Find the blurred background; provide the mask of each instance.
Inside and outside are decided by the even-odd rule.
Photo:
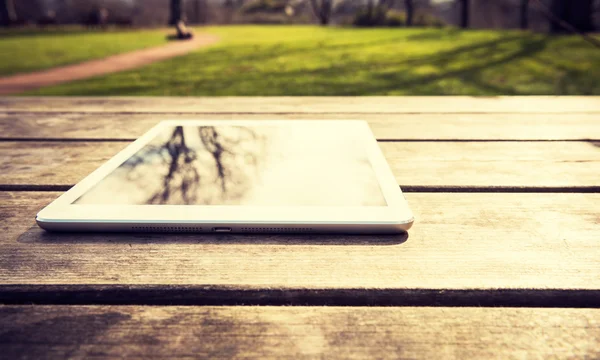
[[[595,32],[600,26],[600,0],[0,0],[0,95],[94,95],[261,96],[302,95],[600,95],[600,38]],[[73,63],[89,69],[89,76],[71,77]],[[144,59],[144,49],[160,49],[161,57],[150,62]],[[119,63],[130,61],[140,66],[119,69]],[[115,54],[127,57],[115,60]]]

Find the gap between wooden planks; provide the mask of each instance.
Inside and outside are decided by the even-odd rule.
[[[439,142],[425,143],[403,142],[381,142],[380,146],[399,184],[420,191],[425,191],[453,187],[467,191],[471,188],[500,187],[519,189],[560,188],[566,191],[597,191],[600,162],[600,142],[518,142],[514,143],[500,142]],[[0,143],[0,187],[19,189],[42,189],[46,186],[53,187],[71,187],[116,154],[128,144],[121,142],[82,142],[6,141]]]
[[[165,357],[174,359],[194,357],[261,358],[315,358],[352,359],[375,358],[385,359],[410,358],[483,358],[488,359],[527,358],[600,358],[600,310],[589,309],[411,308],[274,307],[184,307],[108,306],[0,306],[0,352],[9,358],[73,357],[78,358],[98,357],[103,358],[144,358]]]
[[[407,96],[403,97],[383,96],[365,97],[20,97],[16,98],[0,97],[0,110],[8,112],[75,112],[150,112],[239,113],[411,113],[562,113],[566,114],[581,113],[600,113],[600,96],[508,96],[486,97],[456,96]]]

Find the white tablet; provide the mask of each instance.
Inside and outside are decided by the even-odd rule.
[[[46,230],[75,231],[190,232],[207,233],[217,232],[252,233],[395,233],[408,230],[413,221],[413,216],[389,167],[367,123],[360,121],[165,121],[157,125],[36,215],[37,223]]]

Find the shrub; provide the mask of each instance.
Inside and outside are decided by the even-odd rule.
[[[414,25],[416,26],[429,27],[443,27],[447,25],[443,20],[439,18],[432,14],[426,13],[418,13],[414,18]]]
[[[246,14],[261,13],[271,13],[284,12],[287,5],[287,0],[255,0],[246,4],[242,7],[241,12]]]
[[[358,11],[352,20],[352,25],[359,27],[390,26],[388,27],[401,27],[406,26],[407,21],[405,12],[393,10],[385,11],[382,9],[376,9],[370,14],[365,10]],[[422,27],[440,27],[447,26],[445,22],[439,18],[431,14],[425,13],[416,13],[413,18],[413,26]]]
[[[385,21],[385,25],[391,27],[401,27],[406,25],[406,15],[404,12],[394,11],[396,10],[391,10],[387,12]]]
[[[386,11],[379,9],[375,9],[370,13],[366,10],[362,10],[357,12],[352,22],[354,26],[361,27],[366,27],[381,26],[385,25],[386,19]]]
[[[312,22],[312,18],[304,16],[300,16],[290,17],[284,14],[278,13],[253,13],[251,14],[244,14],[240,16],[236,17],[236,23],[243,24],[258,24],[269,25],[292,24],[308,24]]]

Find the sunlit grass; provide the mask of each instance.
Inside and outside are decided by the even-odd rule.
[[[0,76],[33,71],[100,58],[116,54],[166,43],[166,30],[143,31],[109,30],[104,31],[98,30],[86,30],[82,28],[56,28],[42,31],[35,29],[0,30]]]
[[[489,95],[570,94],[575,95],[600,94],[600,51],[576,36],[556,37],[517,31],[464,31],[453,29],[363,29],[305,26],[233,26],[198,29],[219,35],[222,42],[188,55],[152,65],[136,70],[57,86],[29,93],[39,95],[201,95],[205,96],[336,95]]]

